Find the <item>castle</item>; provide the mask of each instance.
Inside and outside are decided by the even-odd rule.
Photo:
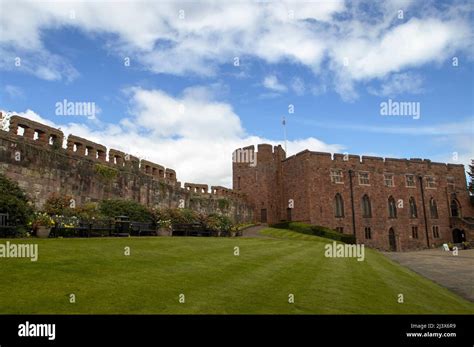
[[[474,208],[469,194],[463,165],[436,163],[426,159],[398,159],[304,151],[287,158],[283,147],[264,144],[237,149],[233,154],[233,189],[217,186],[192,183],[180,183],[174,170],[104,146],[71,134],[66,138],[66,148],[63,148],[64,134],[58,129],[18,116],[11,116],[9,131],[0,130],[0,172],[19,184],[37,208],[41,208],[52,192],[72,196],[77,205],[113,198],[133,200],[150,207],[185,207],[206,214],[217,212],[230,216],[235,222],[244,223],[251,221],[271,224],[283,221],[299,221],[329,227],[340,232],[355,235],[357,242],[382,250],[401,251],[434,247],[450,242],[474,241]]]
[[[87,203],[100,201],[104,199],[130,199],[152,208],[188,208],[201,213],[208,214],[216,212],[229,216],[237,223],[244,223],[253,219],[253,209],[242,194],[221,186],[210,186],[205,184],[185,183],[183,187],[178,180],[175,170],[163,166],[114,149],[107,150],[105,146],[71,134],[64,140],[64,135],[61,130],[15,115],[9,119],[9,131],[0,130],[0,172],[19,184],[36,208],[40,209],[52,193],[71,196],[77,206]],[[62,147],[66,141],[66,148]]]
[[[426,159],[397,159],[376,157],[314,152],[306,150],[287,158],[283,147],[259,144],[256,152],[254,146],[237,149],[233,155],[233,190],[245,194],[254,208],[255,221],[272,224],[282,221],[299,221],[329,227],[342,233],[354,234],[358,243],[382,250],[401,251],[435,247],[447,242],[456,243],[474,240],[474,210],[467,187],[464,165],[436,163]]]

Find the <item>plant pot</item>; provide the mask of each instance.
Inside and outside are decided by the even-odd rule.
[[[157,234],[159,236],[171,236],[171,229],[167,228],[159,228]]]
[[[36,232],[36,236],[39,238],[48,238],[50,234],[52,228],[44,226],[39,226]]]

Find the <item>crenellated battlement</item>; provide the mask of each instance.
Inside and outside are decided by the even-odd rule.
[[[109,149],[105,146],[72,134],[67,137],[66,148],[63,147],[64,135],[61,130],[30,120],[26,118],[15,115],[10,118],[9,134],[27,141],[32,144],[44,147],[55,147],[56,150],[63,150],[65,154],[100,162],[108,164],[118,168],[126,169],[139,170],[143,173],[158,180],[165,180],[171,183],[177,183],[177,178],[175,170],[163,166],[146,160],[141,160],[136,157],[116,149]]]
[[[405,158],[397,158],[369,156],[363,156],[345,153],[336,153],[332,154],[327,152],[319,152],[304,150],[283,160],[288,162],[305,156],[306,155],[313,157],[317,160],[327,164],[334,163],[348,164],[367,165],[371,164],[382,165],[388,168],[401,165],[407,168],[415,169],[418,168],[421,170],[436,168],[449,170],[458,169],[464,165],[460,164],[457,164],[434,162],[428,159],[412,158],[409,159]]]
[[[55,145],[61,147],[64,139],[64,135],[62,131],[58,129],[18,116],[15,115],[10,118],[9,133],[13,135],[20,136],[28,140],[36,143],[42,146]],[[21,131],[23,135],[18,135]]]
[[[184,189],[192,193],[197,194],[208,194],[208,185],[206,184],[187,183],[186,183],[184,185]]]
[[[106,162],[107,151],[106,147],[102,145],[93,142],[71,134],[67,139],[67,152],[75,154],[81,156],[85,156],[91,159],[100,161],[102,162]]]
[[[106,146],[72,134],[68,136],[66,141],[64,141],[64,134],[61,130],[42,124],[20,116],[15,115],[10,118],[8,135],[14,139],[22,140],[32,145],[39,146],[45,149],[50,149],[76,159],[85,159],[104,164],[122,170],[129,170],[141,173],[155,180],[180,188],[181,184],[177,179],[177,175],[175,170],[147,160],[137,158],[137,157],[116,149],[107,149]],[[243,198],[243,195],[224,187],[212,187],[210,192],[207,184],[184,183],[184,190],[196,194],[209,194],[217,196],[226,196],[238,198]],[[66,146],[62,147],[64,142]]]

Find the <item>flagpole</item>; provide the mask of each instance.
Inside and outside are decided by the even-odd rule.
[[[285,153],[287,153],[287,141],[286,124],[286,120],[284,115],[282,118],[282,122],[284,134],[284,141]]]

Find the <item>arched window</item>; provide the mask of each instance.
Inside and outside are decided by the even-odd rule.
[[[438,215],[437,204],[434,198],[431,198],[430,201],[430,212],[431,218],[436,219],[438,218]]]
[[[451,207],[451,216],[454,217],[461,217],[459,204],[457,200],[456,199],[452,199],[450,207]]]
[[[388,200],[388,206],[389,214],[389,218],[397,218],[397,209],[395,200],[391,195]]]
[[[364,195],[362,199],[362,214],[364,218],[368,218],[372,217],[371,210],[371,205],[369,197],[366,195]]]
[[[412,197],[411,196],[409,200],[410,214],[410,218],[417,218],[417,209],[415,199]]]
[[[344,206],[342,196],[338,193],[337,193],[334,200],[335,213],[335,217],[344,217]]]

